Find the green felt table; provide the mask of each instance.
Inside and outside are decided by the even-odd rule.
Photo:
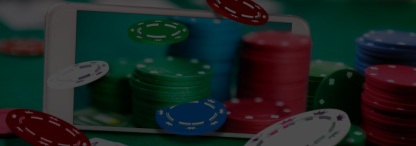
[[[362,2],[354,0],[346,1],[348,0],[334,2],[318,0],[308,1],[304,0],[281,1],[284,9],[282,13],[291,14],[303,17],[310,25],[313,42],[313,49],[312,58],[333,61],[338,61],[343,62],[351,66],[354,64],[354,39],[369,30],[374,29],[392,29],[416,31],[416,3],[396,2],[386,2],[366,1]],[[43,57],[20,57],[4,55],[0,55],[0,108],[23,108],[42,111],[43,81]],[[146,134],[134,133],[102,132],[84,131],[89,138],[97,137],[124,143],[128,145],[152,146],[181,145],[220,146],[243,145],[248,139],[210,137],[189,137],[169,135]],[[17,138],[9,139],[0,140],[0,146],[5,145],[25,145],[23,141]],[[6,29],[0,25],[0,38],[9,35],[25,35],[25,33],[21,33],[11,30]],[[26,35],[31,35],[42,38],[43,36],[42,32],[34,31]]]

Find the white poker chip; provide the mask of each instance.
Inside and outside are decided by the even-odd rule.
[[[263,130],[248,141],[244,146],[274,146],[278,145],[295,146],[332,146],[337,144],[348,134],[351,124],[348,115],[344,112],[340,110],[336,109],[321,109],[302,113],[285,119],[274,124]]]
[[[100,61],[89,61],[87,62],[80,63],[72,66],[67,67],[57,72],[49,77],[47,81],[48,87],[55,89],[66,89],[78,87],[92,82],[102,77],[106,74],[107,74],[109,70],[109,66],[106,62]]]

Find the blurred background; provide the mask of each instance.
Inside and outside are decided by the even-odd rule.
[[[355,38],[370,30],[385,29],[391,29],[416,32],[416,0],[253,0],[266,9],[269,14],[284,14],[300,16],[308,22],[311,29],[311,34],[313,41],[312,59],[317,59],[342,62],[350,66],[354,65]],[[207,10],[211,10],[204,0],[0,0],[0,41],[12,38],[24,38],[44,40],[44,20],[47,10],[55,3],[69,2],[92,3],[137,6]],[[43,82],[43,67],[44,59],[42,55],[28,57],[0,54],[0,108],[24,108],[38,110],[42,110]]]

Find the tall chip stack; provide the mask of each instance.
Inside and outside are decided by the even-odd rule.
[[[306,111],[306,106],[308,79],[308,74],[311,55],[311,48],[312,42],[309,36],[298,35],[287,32],[271,31],[252,32],[243,36],[243,45],[240,54],[237,89],[237,98],[250,98],[261,97],[267,99],[271,99],[284,102],[287,107],[291,109],[293,114],[297,114]]]
[[[91,93],[91,105],[95,108],[99,110],[107,112],[111,112],[125,114],[131,112],[131,92],[128,81],[131,74],[133,72],[135,63],[133,63],[125,59],[119,59],[121,60],[114,61],[109,63],[110,70],[105,76],[94,82],[88,85]]]
[[[197,101],[206,98],[210,97],[210,86],[212,74],[211,66],[196,59],[169,57],[163,58],[148,58],[137,64],[134,70],[130,83],[132,91],[132,118],[134,125],[144,128],[158,128],[158,125],[155,119],[155,111],[162,108],[169,107],[193,101]]]
[[[168,50],[168,55],[200,59],[212,65],[214,74],[211,83],[211,88],[212,98],[216,99],[220,101],[224,101],[229,100],[231,95],[230,90],[232,78],[231,80],[233,68],[233,63],[239,47],[241,40],[240,24],[231,20],[195,18],[181,17],[171,17],[172,20],[185,24],[189,30],[189,35],[187,40],[170,46]]]
[[[416,67],[390,64],[384,64],[382,65],[376,65],[368,67],[365,71],[365,77],[366,81],[364,87],[364,91],[362,94],[362,111],[363,121],[361,126],[368,136],[367,141],[368,143],[376,145],[414,145],[416,141],[416,71]]]
[[[365,74],[365,70],[368,66],[382,64],[396,64],[412,66],[416,66],[416,33],[400,31],[390,30],[379,30],[375,31],[370,31],[366,33],[362,36],[356,39],[356,55],[355,68],[363,75]]]

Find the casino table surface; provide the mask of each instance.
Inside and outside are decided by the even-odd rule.
[[[401,30],[416,31],[416,2],[405,2],[371,1],[343,0],[339,1],[317,0],[308,1],[304,0],[285,0],[279,1],[280,7],[280,13],[295,15],[302,17],[309,23],[313,40],[313,46],[312,59],[317,59],[343,62],[353,67],[354,61],[354,39],[369,30],[374,29],[396,29]],[[43,81],[43,72],[44,62],[43,57],[19,57],[0,54],[0,108],[24,108],[42,111]],[[248,139],[210,137],[189,137],[169,135],[146,134],[136,133],[104,132],[84,131],[89,138],[97,137],[123,143],[129,145],[153,146],[182,145],[218,146],[243,145]],[[42,30],[23,33],[7,29],[0,24],[0,38],[8,35],[27,35],[34,36],[39,38],[43,38]],[[0,139],[0,146],[29,145],[17,138]],[[206,9],[190,5],[177,5],[182,8],[191,9]]]

